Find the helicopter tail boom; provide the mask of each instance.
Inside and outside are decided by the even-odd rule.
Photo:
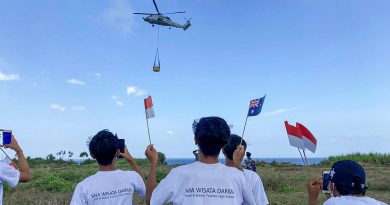
[[[184,31],[188,29],[191,25],[191,24],[190,20],[186,20],[188,21],[182,26],[184,27],[182,27]]]

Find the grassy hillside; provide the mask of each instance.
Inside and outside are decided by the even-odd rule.
[[[33,178],[30,183],[20,184],[15,188],[10,189],[6,185],[3,201],[5,205],[39,204],[40,205],[48,204],[52,205],[61,204],[69,204],[73,190],[77,183],[86,177],[95,173],[97,169],[97,165],[94,161],[79,165],[62,161],[35,160],[31,161]],[[307,204],[307,198],[306,183],[310,178],[321,175],[322,171],[330,168],[329,162],[323,162],[322,164],[306,168],[289,164],[266,164],[264,163],[258,164],[258,173],[262,179],[271,205],[299,205]],[[367,174],[369,190],[366,195],[390,203],[390,166],[369,162],[375,162],[375,159],[364,164]],[[158,169],[158,179],[163,179],[172,167],[165,165],[161,165]],[[146,176],[149,166],[147,160],[139,160],[138,162]],[[139,197],[134,197],[133,205],[144,204],[143,199]],[[128,170],[129,166],[123,161],[119,161],[118,168]],[[321,204],[325,199],[324,195],[320,197]],[[331,157],[328,161],[335,158]]]

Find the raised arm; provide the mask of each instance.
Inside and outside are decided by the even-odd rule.
[[[127,148],[127,145],[124,150],[124,153],[120,153],[120,154],[130,165],[132,169],[133,170],[139,174],[142,178],[144,181],[144,176],[141,170],[138,166],[134,158],[132,157]]]
[[[21,148],[18,143],[15,137],[13,136],[10,144],[3,145],[6,146],[4,147],[10,148],[15,151],[18,158],[18,163],[20,175],[19,180],[19,182],[28,182],[31,178],[30,168]]]
[[[242,145],[238,145],[236,150],[234,151],[233,155],[234,167],[242,171],[244,170],[241,164],[241,162],[245,155],[245,147]]]
[[[149,172],[149,173],[146,184],[146,193],[145,200],[148,205],[150,204],[152,193],[157,184],[156,177],[157,166],[158,160],[158,154],[157,150],[152,146],[154,145],[149,145],[146,149],[145,154],[149,161],[150,161],[151,165]]]

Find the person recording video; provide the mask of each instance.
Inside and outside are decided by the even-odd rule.
[[[117,135],[114,134],[107,130],[102,130],[95,135],[89,142],[89,148],[90,154],[97,162],[99,166],[99,171],[95,174],[88,177],[76,185],[70,205],[114,205],[112,204],[119,205],[132,204],[132,197],[134,192],[143,197],[149,193],[149,180],[146,188],[145,185],[143,173],[137,165],[135,160],[128,151],[123,139],[118,139]],[[153,147],[153,145],[149,145],[146,149],[145,154],[151,163],[151,173],[155,175],[158,156],[157,152]],[[118,157],[123,157],[129,164],[134,171],[124,171],[115,168],[115,162]]]
[[[5,160],[0,162],[0,205],[2,204],[3,194],[3,183],[6,183],[12,187],[14,187],[20,182],[28,182],[31,178],[30,168],[21,148],[18,143],[16,139],[12,134],[12,131],[8,131],[0,130],[0,138],[2,138],[3,143],[2,147],[9,148],[15,151],[18,159],[19,171],[15,164],[7,155]]]
[[[322,177],[318,177],[313,179],[308,182],[307,186],[309,197],[309,205],[317,205],[318,196],[321,190],[323,193],[327,193],[331,197],[322,205],[387,205],[382,202],[366,196],[364,196],[368,187],[366,184],[366,174],[364,168],[359,164],[353,161],[349,160],[343,160],[337,162],[333,164],[331,170],[323,173],[329,173],[329,177],[326,174]]]

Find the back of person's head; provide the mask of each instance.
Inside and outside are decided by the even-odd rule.
[[[359,164],[353,161],[349,160],[343,160],[337,162],[333,164],[330,174],[330,179],[335,185],[338,192],[342,195],[364,195],[366,191],[367,187],[366,182],[366,176],[364,168]]]
[[[236,150],[238,145],[240,145],[241,141],[241,137],[237,135],[233,134],[231,134],[227,143],[224,148],[224,152],[226,156],[229,160],[233,160],[233,154],[235,150]],[[246,150],[247,147],[247,145],[245,141],[246,140],[242,140],[242,144]]]
[[[251,157],[251,153],[250,152],[246,152],[246,157],[249,158]]]
[[[89,145],[89,149],[90,153],[97,161],[99,165],[108,165],[112,164],[114,158],[118,149],[118,137],[106,129],[99,132],[90,140]]]
[[[204,155],[209,156],[218,156],[222,147],[226,144],[230,135],[230,128],[227,124],[225,120],[219,117],[203,117],[198,122],[194,121],[193,125],[193,129],[196,141],[200,149]]]

